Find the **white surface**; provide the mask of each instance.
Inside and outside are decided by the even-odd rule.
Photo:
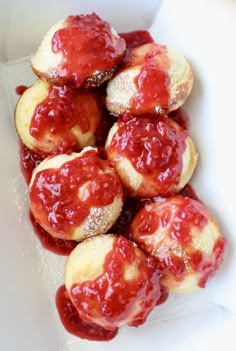
[[[55,290],[63,281],[64,260],[42,249],[33,234],[28,219],[28,210],[26,188],[19,170],[18,143],[14,127],[13,113],[17,97],[14,91],[17,85],[33,83],[35,78],[29,68],[27,56],[38,46],[42,36],[51,24],[66,14],[95,11],[108,20],[119,31],[147,28],[153,18],[157,1],[92,1],[29,1],[23,0],[19,2],[12,0],[1,4],[0,21],[0,111],[1,124],[0,133],[0,151],[1,173],[0,192],[1,200],[0,223],[1,242],[0,249],[0,273],[1,279],[0,302],[0,350],[9,351],[53,351],[142,350],[147,349],[151,350],[166,349],[170,351],[220,350],[233,351],[236,347],[230,342],[236,327],[235,315],[229,311],[236,311],[235,248],[235,239],[234,200],[236,196],[234,179],[236,179],[234,155],[236,140],[234,136],[234,114],[233,110],[236,54],[234,48],[236,28],[236,1],[218,0],[193,1],[183,0],[165,0],[158,16],[151,30],[157,41],[170,46],[183,53],[190,61],[193,67],[195,80],[193,91],[185,106],[191,117],[191,134],[199,150],[199,165],[192,182],[201,198],[210,208],[217,218],[229,243],[225,262],[222,268],[206,289],[189,296],[172,296],[167,303],[155,309],[144,326],[137,329],[124,327],[113,341],[106,343],[90,342],[78,339],[65,332],[59,321],[54,301]],[[121,5],[126,5],[128,10],[121,12]]]

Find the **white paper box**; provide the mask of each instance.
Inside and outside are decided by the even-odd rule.
[[[1,198],[0,227],[1,240],[0,251],[0,275],[1,279],[0,308],[0,351],[77,351],[164,350],[172,351],[219,350],[232,351],[236,348],[231,341],[236,329],[236,306],[235,251],[236,247],[235,220],[236,179],[235,162],[236,139],[235,134],[235,114],[234,110],[236,74],[235,66],[236,2],[231,0],[201,0],[197,1],[179,0],[164,0],[160,11],[157,15],[161,1],[154,0],[110,1],[61,0],[45,1],[10,0],[0,3],[0,151],[1,171],[0,194]],[[48,28],[58,20],[70,14],[88,13],[95,11],[108,21],[119,31],[128,31],[138,29],[149,29],[157,42],[171,46],[185,55],[192,64],[194,75],[194,87],[191,95],[185,104],[185,108],[191,117],[191,127],[190,132],[199,152],[199,164],[192,181],[197,192],[217,218],[228,241],[228,246],[223,266],[214,279],[208,284],[207,288],[193,294],[185,296],[174,295],[164,304],[153,311],[146,324],[138,328],[122,327],[117,337],[108,343],[81,340],[67,333],[60,323],[54,301],[56,289],[63,283],[64,259],[43,249],[33,234],[28,218],[27,189],[19,168],[18,142],[14,126],[14,108],[18,98],[14,89],[21,84],[29,85],[36,79],[28,65],[29,58],[37,47]]]

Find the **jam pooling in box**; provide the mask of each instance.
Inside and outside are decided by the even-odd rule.
[[[125,38],[126,46],[128,49],[137,47],[145,44],[154,42],[153,38],[152,37],[148,31],[142,30],[138,30],[136,31],[129,32],[123,33],[119,33],[120,37],[121,36],[124,40]]]
[[[83,339],[98,341],[108,341],[114,338],[117,334],[118,328],[111,330],[107,330],[100,326],[96,324],[83,321],[80,317],[78,312],[73,304],[69,298],[64,284],[58,288],[56,295],[56,304],[62,324],[68,332],[74,335]]]

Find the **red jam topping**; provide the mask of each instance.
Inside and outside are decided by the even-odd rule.
[[[202,253],[201,252],[197,252],[197,258],[196,260],[196,255],[191,257],[190,255],[190,263],[194,269],[196,271],[201,273],[201,277],[198,282],[199,287],[204,288],[205,288],[206,284],[208,281],[210,279],[215,275],[217,271],[220,267],[223,262],[224,253],[227,242],[225,238],[224,237],[220,237],[216,240],[211,257],[206,259]]]
[[[127,48],[134,48],[145,44],[154,42],[154,41],[149,32],[144,30],[136,30],[136,31],[121,33],[118,35],[124,39],[125,39]]]
[[[112,339],[117,335],[118,329],[111,330],[107,330],[102,327],[97,325],[93,323],[86,322],[81,319],[79,314],[74,306],[68,297],[64,284],[57,290],[56,297],[56,304],[61,321],[66,330],[77,337],[84,339],[96,341],[108,341]]]
[[[21,85],[17,86],[15,90],[16,94],[21,95],[23,94],[28,87],[24,85]]]
[[[50,229],[57,233],[63,239],[68,239],[69,233],[86,219],[90,212],[91,207],[103,207],[112,203],[117,195],[122,197],[122,187],[118,177],[114,172],[105,172],[109,166],[108,162],[99,158],[95,150],[90,150],[85,152],[82,156],[64,163],[61,167],[56,169],[50,168],[37,173],[29,193],[32,212],[38,214],[47,227],[45,229],[51,233]],[[80,188],[80,196],[77,195]]]
[[[159,118],[154,116],[150,117],[146,116],[135,117],[128,122],[124,123],[121,117],[118,122],[118,129],[112,139],[111,143],[107,148],[107,153],[111,155],[114,163],[121,158],[127,158],[138,173],[145,175],[145,181],[149,179],[154,183],[153,185],[159,194],[167,194],[174,185],[178,185],[183,167],[182,158],[184,152],[186,148],[186,139],[189,133],[180,127],[173,121],[167,117]]]
[[[84,134],[88,132],[94,133],[99,123],[101,117],[96,95],[92,93],[78,91],[65,85],[61,86],[50,85],[49,88],[48,95],[42,102],[38,104],[36,108],[30,124],[30,134],[36,139],[42,142],[44,141],[45,137],[50,139],[49,135],[51,134],[52,144],[50,153],[62,153],[81,150],[81,146],[73,130],[74,127]]]
[[[117,36],[112,33],[110,25],[106,22],[102,20],[94,13],[86,15],[69,16],[64,23],[64,27],[55,33],[52,40],[52,49],[54,53],[61,53],[63,56],[62,61],[59,66],[59,75],[61,79],[69,77],[71,82],[76,86],[79,87],[91,76],[95,73],[113,69],[113,68],[119,64],[125,54],[126,48],[125,40]]]
[[[77,243],[76,241],[72,240],[66,240],[60,239],[53,237],[42,228],[37,222],[33,216],[31,212],[30,214],[30,218],[34,232],[40,241],[42,246],[47,250],[54,253],[54,254],[66,256],[70,254],[72,250],[76,247]]]
[[[130,102],[129,112],[133,114],[139,114],[145,111],[150,113],[155,112],[159,113],[168,108],[169,102],[169,86],[170,80],[168,70],[170,65],[166,46],[165,46],[154,43],[147,46],[146,53],[142,53],[141,47],[130,50],[125,61],[124,68],[125,69],[132,67],[136,65],[141,67],[139,74],[135,77],[136,93]],[[161,57],[161,63],[158,62],[158,56]]]
[[[69,292],[74,304],[80,312],[81,317],[85,316],[89,320],[94,320],[95,315],[106,321],[106,328],[113,329],[120,321],[124,321],[132,317],[132,321],[128,324],[132,326],[138,326],[144,323],[148,315],[154,307],[161,294],[159,282],[160,272],[157,261],[153,257],[142,254],[142,256],[138,256],[132,242],[121,236],[117,236],[114,241],[112,250],[107,255],[105,260],[103,273],[98,278],[91,281],[86,281],[80,284],[74,284]],[[129,279],[125,278],[126,271],[133,265],[137,266],[136,273]],[[142,309],[137,310],[137,306],[142,306]]]
[[[150,254],[154,255],[160,260],[160,264],[163,269],[168,269],[174,275],[176,279],[180,281],[185,278],[187,272],[186,259],[194,271],[202,273],[199,282],[199,286],[204,287],[207,280],[215,274],[222,262],[225,244],[225,239],[221,237],[217,238],[212,254],[205,254],[192,246],[192,233],[193,227],[200,234],[211,218],[205,207],[199,201],[193,200],[187,197],[175,196],[170,200],[172,201],[160,199],[158,203],[153,203],[143,207],[134,219],[130,228],[130,234],[134,241]],[[152,235],[156,236],[162,233],[163,240],[158,245],[152,244]],[[173,242],[173,248],[166,251],[165,246],[161,247],[166,240]],[[181,247],[181,250],[185,253],[184,256],[174,249],[176,244]]]
[[[169,292],[168,291],[165,287],[161,285],[161,295],[159,299],[157,300],[156,305],[157,306],[158,306],[166,302],[169,296]]]

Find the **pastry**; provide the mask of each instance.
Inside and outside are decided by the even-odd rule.
[[[133,220],[130,227],[130,233],[131,237],[144,251],[158,259],[163,270],[163,274],[160,280],[161,284],[170,292],[179,293],[189,293],[205,287],[208,281],[215,275],[222,263],[225,246],[226,242],[216,221],[208,209],[200,202],[180,195],[176,195],[165,199],[160,199],[145,206],[139,211]]]
[[[135,115],[139,115],[149,113],[156,113],[160,114],[167,113],[176,109],[181,106],[189,95],[191,91],[193,83],[193,77],[190,65],[183,55],[166,46],[155,43],[148,43],[129,50],[129,53],[120,69],[116,74],[109,82],[107,86],[107,94],[106,103],[108,110],[117,115],[127,112]]]
[[[65,85],[61,86],[50,85],[42,80],[37,80],[32,86],[25,90],[17,104],[15,112],[15,123],[18,134],[23,143],[31,150],[39,154],[47,155],[75,151],[79,151],[84,147],[90,145],[94,145],[96,138],[95,133],[102,118],[102,108],[100,105],[99,98],[96,92],[77,90]]]
[[[30,63],[33,70],[39,77],[55,84],[67,84],[79,87],[92,87],[99,86],[113,75],[124,56],[126,52],[126,43],[107,22],[102,20],[97,14],[94,13],[82,15],[72,15],[58,22],[51,27],[44,37],[40,46],[31,59]]]
[[[81,319],[85,321],[94,323],[108,330],[112,330],[124,324],[134,326],[138,326],[144,323],[147,317],[154,307],[161,294],[159,282],[160,272],[158,265],[155,259],[147,255],[130,241],[122,236],[116,236],[109,234],[104,235],[99,235],[85,240],[77,245],[70,255],[67,262],[65,272],[65,285],[69,297],[78,311]]]
[[[119,216],[123,203],[123,190],[120,181],[113,168],[109,165],[108,161],[99,159],[96,148],[86,147],[80,153],[64,154],[54,156],[50,156],[42,161],[34,170],[29,187],[29,191],[30,209],[35,219],[48,233],[57,238],[61,239],[82,241],[83,239],[94,235],[106,233]]]
[[[138,197],[151,197],[169,195],[176,193],[183,188],[190,179],[196,166],[198,155],[193,142],[187,132],[174,121],[167,117],[147,116],[130,117],[129,121],[119,118],[118,122],[110,129],[106,143],[106,150],[107,156],[116,170],[129,196]]]

